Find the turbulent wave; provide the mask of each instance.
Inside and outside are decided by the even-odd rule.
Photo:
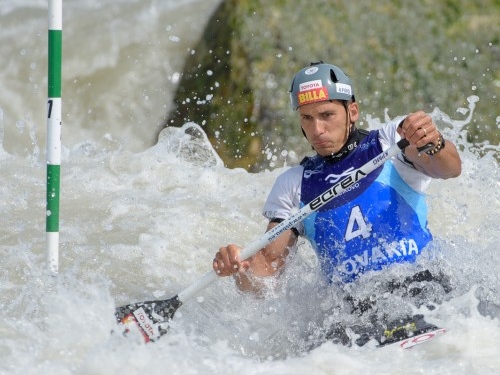
[[[368,278],[356,288],[341,290],[329,287],[320,276],[316,260],[308,243],[301,243],[281,281],[272,281],[267,296],[259,299],[237,292],[231,280],[220,280],[178,310],[168,334],[155,344],[145,346],[138,337],[115,334],[114,307],[129,302],[173,296],[210,269],[211,259],[218,246],[230,242],[245,244],[261,235],[266,223],[259,211],[275,178],[285,167],[257,173],[225,168],[201,130],[194,124],[164,130],[156,145],[137,153],[130,152],[117,142],[110,142],[107,148],[99,148],[91,139],[65,151],[62,172],[60,274],[55,278],[47,274],[44,250],[44,165],[42,155],[25,157],[3,151],[0,166],[4,180],[1,188],[3,217],[0,232],[2,254],[0,303],[2,310],[0,351],[2,371],[10,373],[74,373],[87,374],[124,372],[137,374],[146,366],[151,373],[163,373],[166,367],[174,372],[271,373],[301,374],[306,367],[320,373],[357,373],[370,370],[381,373],[399,373],[398,367],[429,371],[437,366],[441,373],[493,373],[497,367],[496,343],[500,337],[500,322],[498,315],[500,280],[497,258],[498,186],[498,147],[489,145],[481,150],[466,141],[466,122],[457,124],[442,113],[436,112],[444,132],[460,146],[464,172],[458,179],[432,183],[430,191],[430,225],[436,239],[428,256],[417,267],[444,271],[449,275],[452,291],[448,293],[425,282],[416,283],[439,302],[432,306],[404,296],[395,299],[383,294],[383,283],[404,279],[412,270],[397,266],[382,279]],[[341,302],[347,292],[359,299],[376,298],[379,302],[379,312],[386,314],[401,309],[425,315],[428,320],[449,330],[447,334],[412,351],[397,354],[390,349],[377,350],[370,346],[351,350],[322,340],[326,327],[333,322],[354,322],[357,317],[345,313],[346,306]],[[370,126],[377,127],[381,122],[373,119]]]
[[[477,115],[478,97],[463,98],[469,105],[449,115],[436,108],[432,115],[445,135],[458,145],[464,166],[461,178],[433,182],[429,190],[430,226],[436,240],[428,256],[417,267],[444,270],[450,276],[451,292],[428,288],[427,292],[441,300],[432,308],[414,299],[398,299],[407,309],[424,314],[430,321],[449,329],[445,336],[405,352],[398,349],[348,348],[320,340],[325,328],[331,321],[355,319],[343,312],[343,291],[329,287],[321,278],[313,252],[306,242],[300,243],[282,280],[270,280],[269,293],[262,299],[238,292],[230,279],[220,280],[183,305],[176,314],[169,333],[155,344],[144,345],[139,337],[109,333],[117,329],[113,316],[115,306],[148,299],[172,297],[210,269],[212,257],[219,246],[231,242],[245,245],[261,235],[266,225],[260,210],[276,176],[287,167],[276,164],[276,169],[254,173],[225,167],[197,124],[165,129],[153,146],[143,142],[139,148],[133,135],[155,127],[156,121],[142,112],[128,112],[136,94],[120,84],[114,103],[103,102],[103,110],[122,111],[124,127],[104,116],[99,126],[72,128],[71,123],[86,124],[93,111],[80,102],[76,93],[65,116],[61,174],[60,271],[56,277],[49,275],[45,255],[45,162],[43,133],[45,116],[42,68],[35,60],[46,24],[41,2],[25,1],[28,10],[16,12],[16,6],[0,3],[0,16],[16,17],[25,11],[32,15],[34,30],[30,36],[9,40],[19,29],[14,20],[2,25],[0,49],[3,56],[16,55],[19,60],[0,73],[6,88],[0,94],[0,167],[2,179],[0,190],[2,215],[0,229],[0,374],[162,374],[166,373],[193,374],[351,374],[368,373],[391,374],[496,374],[499,368],[498,345],[500,338],[498,236],[499,209],[498,144],[472,144],[468,139],[468,127]],[[122,19],[148,18],[148,12],[159,12],[167,17],[173,2],[150,2],[149,11],[136,12],[138,2],[126,1],[113,5],[90,2],[99,22],[114,22],[118,29],[137,32],[119,56],[134,62],[120,77],[130,79],[140,64],[141,47],[147,36]],[[382,294],[380,282],[370,278],[348,292],[358,298],[380,298],[385,301],[381,309],[388,313],[401,306]],[[169,24],[155,23],[157,32],[168,36],[185,35],[171,18]],[[403,279],[410,271],[403,266],[386,275],[382,282]],[[202,3],[209,8],[213,3],[180,1],[179,6],[184,15]],[[74,75],[75,84],[85,91],[89,77]],[[366,118],[367,127],[375,128],[388,119]],[[146,96],[153,99],[160,91],[152,88]],[[117,33],[112,37],[127,40],[127,33]],[[112,86],[120,80],[119,74],[106,84]],[[69,10],[81,3],[67,1]],[[275,150],[276,154],[291,150]]]

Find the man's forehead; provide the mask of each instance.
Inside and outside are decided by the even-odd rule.
[[[319,113],[331,110],[335,110],[339,108],[343,108],[342,104],[339,102],[335,100],[331,101],[332,100],[328,100],[326,101],[316,102],[303,105],[298,108],[298,112],[302,114],[317,113]]]

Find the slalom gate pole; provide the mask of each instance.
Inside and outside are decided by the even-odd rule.
[[[62,0],[49,0],[48,13],[48,92],[47,115],[47,160],[46,221],[46,236],[47,258],[50,271],[57,275],[59,266],[59,218],[60,186],[61,141],[61,129],[62,125],[61,106],[62,37]]]

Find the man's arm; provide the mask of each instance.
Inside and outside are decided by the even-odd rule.
[[[285,260],[289,252],[289,248],[296,243],[297,238],[292,230],[288,230],[283,233],[275,240],[252,257],[246,260],[240,260],[241,247],[233,244],[220,248],[215,257],[213,263],[213,270],[220,276],[227,276],[234,275],[239,289],[246,291],[251,291],[258,292],[260,284],[256,282],[255,278],[275,275],[285,264]],[[278,224],[273,222],[268,225],[268,231]]]
[[[461,173],[461,159],[454,144],[450,141],[444,139],[433,122],[431,117],[422,111],[408,115],[398,129],[398,133],[409,141],[410,145],[405,150],[404,154],[407,159],[412,162],[416,169],[426,174],[431,177],[445,179],[459,176]],[[430,149],[435,151],[431,156],[424,152],[420,153],[416,149],[422,147],[431,142],[434,146]],[[435,149],[439,144],[444,142],[444,146],[439,149]]]

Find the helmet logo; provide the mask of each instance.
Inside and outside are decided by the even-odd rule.
[[[297,93],[298,102],[299,106],[309,103],[328,100],[328,95],[327,90],[324,86],[319,88],[313,89]]]
[[[321,80],[312,80],[314,81],[310,81],[302,83],[299,86],[299,90],[300,92],[307,91],[313,89],[320,88],[323,86]]]
[[[303,72],[307,75],[311,75],[317,72],[319,68],[316,66],[314,66],[309,68]]]
[[[349,85],[337,82],[336,84],[335,82],[336,90],[337,92],[351,96],[352,94],[351,86]]]

